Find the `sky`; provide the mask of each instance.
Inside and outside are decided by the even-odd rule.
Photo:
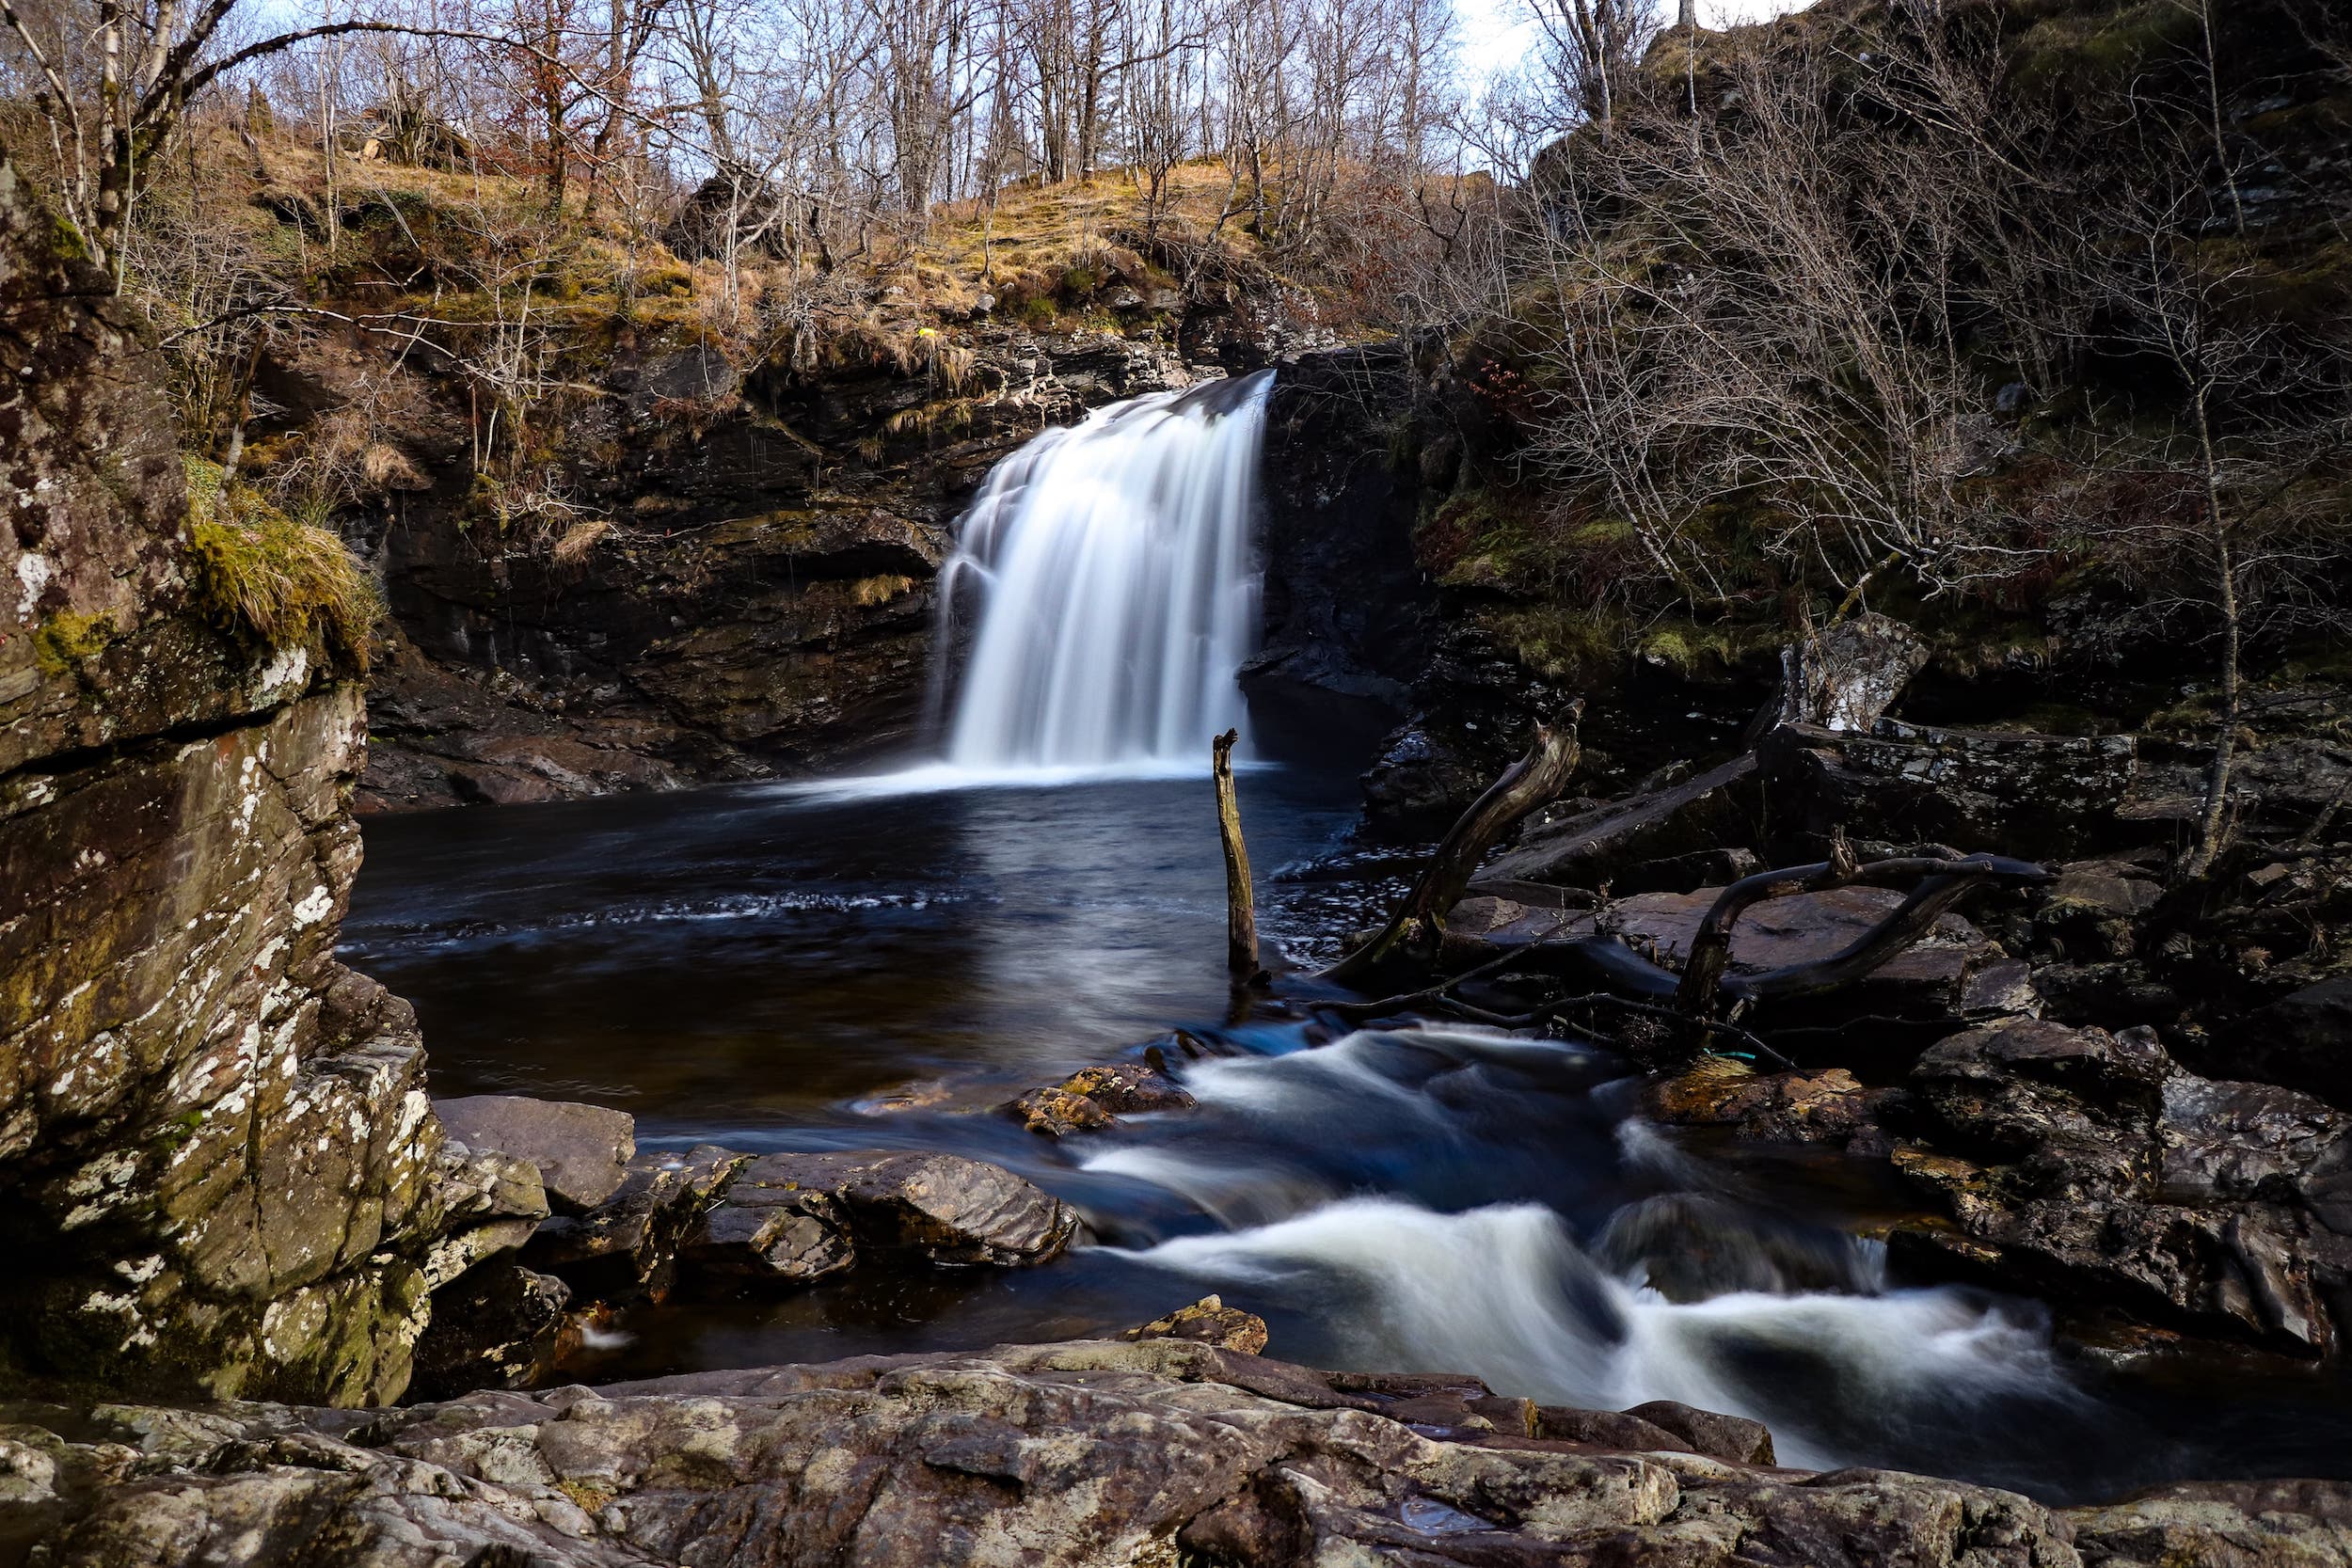
[[[1462,65],[1472,81],[1484,81],[1518,64],[1531,53],[1537,27],[1527,12],[1527,0],[1454,0],[1454,8],[1462,28]],[[1770,17],[1803,8],[1810,0],[1698,0],[1698,20],[1701,26],[1715,27]]]

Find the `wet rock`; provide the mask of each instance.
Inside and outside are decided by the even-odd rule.
[[[730,1189],[724,1201],[710,1210],[685,1245],[685,1256],[693,1262],[715,1273],[796,1283],[810,1281],[847,1269],[857,1260],[846,1211],[831,1194],[747,1182],[739,1193]]]
[[[522,1259],[530,1266],[563,1277],[580,1299],[621,1304],[665,1293],[680,1249],[718,1194],[751,1157],[705,1144],[685,1151],[659,1150],[638,1154],[628,1162],[620,1183],[606,1199],[581,1215],[554,1217],[537,1228]]]
[[[1646,1421],[1678,1436],[1698,1452],[1734,1464],[1771,1465],[1776,1462],[1770,1429],[1759,1421],[1703,1410],[1677,1402],[1661,1400],[1631,1407],[1624,1414]]]
[[[2231,1053],[2247,1076],[2304,1090],[2341,1107],[2352,1108],[2352,975],[2343,975],[2309,986],[2255,1012],[2240,1028],[2232,1030]]]
[[[1943,729],[1881,719],[1866,733],[1842,733],[1808,724],[1785,724],[1767,736],[1758,750],[1775,853],[1808,859],[1824,850],[1833,832],[1895,844],[1931,843],[2033,858],[2062,858],[2096,850],[2133,834],[2116,826],[2116,812],[2134,789],[2137,744],[2131,736],[2063,736],[2021,732]]]
[[[434,1245],[424,1267],[425,1287],[436,1291],[487,1259],[518,1248],[531,1240],[549,1212],[539,1169],[530,1162],[487,1149],[477,1152],[453,1141],[443,1146],[436,1181],[447,1218],[448,1233]]]
[[[107,1420],[138,1447],[28,1433],[11,1439],[66,1474],[119,1478],[87,1489],[66,1488],[35,1530],[56,1568],[159,1568],[195,1560],[228,1567],[284,1561],[532,1563],[559,1568],[690,1561],[705,1568],[1022,1563],[1046,1567],[1195,1560],[1274,1568],[1375,1560],[1490,1568],[1598,1561],[1636,1568],[1724,1568],[1767,1561],[1840,1568],[1903,1562],[1925,1568],[2075,1568],[2074,1537],[2118,1562],[2205,1560],[2125,1555],[2144,1543],[2263,1543],[2270,1552],[2317,1551],[2333,1538],[2345,1487],[2287,1482],[2168,1492],[2109,1509],[2058,1513],[2009,1493],[1877,1470],[1817,1475],[1759,1467],[1730,1453],[1758,1451],[1751,1433],[1706,1435],[1717,1457],[1639,1415],[1580,1426],[1591,1441],[1523,1431],[1577,1416],[1493,1397],[1472,1379],[1347,1378],[1183,1341],[1068,1344],[712,1373],[598,1388],[481,1394],[374,1417],[360,1447],[352,1426],[306,1410],[249,1406],[194,1426],[119,1408]],[[1388,1413],[1428,1403],[1452,1412],[1447,1421],[1407,1423]],[[1650,1412],[1705,1435],[1697,1415],[1661,1404]]]
[[[1548,1405],[1536,1407],[1534,1435],[1551,1440],[1637,1451],[1696,1451],[1685,1439],[1662,1427],[1629,1413],[1588,1410]]]
[[[771,1211],[782,1206],[820,1222],[836,1211],[858,1245],[908,1250],[933,1263],[1015,1266],[1044,1261],[1061,1253],[1076,1231],[1077,1215],[1063,1203],[999,1166],[952,1154],[862,1150],[843,1152],[775,1154],[753,1160],[737,1173],[706,1220],[706,1229],[731,1237],[757,1231],[751,1216],[728,1211]],[[811,1258],[825,1256],[830,1244],[810,1239]]]
[[[551,1370],[562,1342],[571,1291],[561,1279],[503,1261],[483,1264],[434,1296],[432,1321],[417,1345],[413,1394],[425,1399],[445,1398],[480,1388],[516,1388],[539,1381]]]
[[[1186,1339],[1252,1355],[1263,1354],[1268,1341],[1268,1327],[1262,1318],[1238,1308],[1226,1307],[1218,1295],[1212,1294],[1194,1304],[1120,1335],[1126,1341],[1158,1338]]]
[[[2180,1071],[2148,1030],[2107,1033],[2026,1020],[1968,1031],[1923,1053],[1907,1088],[1905,1124],[1925,1141],[1894,1148],[1895,1164],[1943,1202],[1954,1229],[1899,1227],[1892,1239],[1898,1256],[2023,1289],[2076,1309],[2315,1355],[2337,1349],[2344,1328],[2336,1316],[2352,1278],[2345,1170],[2352,1167],[2352,1119],[2311,1098],[2268,1085],[2204,1080]]]
[[[1073,1132],[1096,1130],[1115,1124],[1118,1116],[1185,1108],[1195,1103],[1192,1097],[1165,1073],[1143,1064],[1120,1064],[1084,1069],[1061,1084],[1034,1090],[1003,1107],[1004,1113],[1023,1122],[1028,1131],[1049,1136],[1060,1136]]]
[[[449,1134],[471,1148],[491,1149],[533,1163],[540,1172],[549,1204],[560,1212],[580,1213],[605,1201],[623,1183],[635,1146],[633,1118],[625,1113],[588,1104],[485,1094],[436,1101],[435,1108]]]
[[[1719,1126],[1736,1129],[1741,1136],[1764,1142],[1844,1144],[1858,1135],[1876,1132],[1879,1111],[1893,1090],[1866,1088],[1844,1068],[1813,1072],[1759,1073],[1743,1062],[1710,1055],[1681,1074],[1654,1083],[1645,1093],[1645,1111],[1652,1119],[1671,1125]]]

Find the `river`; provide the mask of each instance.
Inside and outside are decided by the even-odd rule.
[[[1891,1276],[1870,1227],[1906,1205],[1880,1164],[1680,1143],[1638,1118],[1638,1085],[1617,1057],[1581,1045],[1452,1026],[1353,1032],[1281,1001],[1233,1014],[1224,974],[1222,869],[1204,764],[1209,733],[1243,721],[1256,739],[1240,784],[1268,942],[1304,966],[1329,958],[1405,867],[1349,841],[1377,727],[1327,698],[1244,716],[1232,680],[1257,599],[1246,542],[1263,377],[1203,393],[1136,401],[1041,438],[991,477],[947,571],[941,668],[970,648],[943,756],[895,775],[372,819],[343,956],[417,1005],[440,1095],[507,1091],[615,1105],[636,1116],[641,1147],[938,1148],[1003,1163],[1081,1209],[1089,1240],[1035,1271],[866,1270],[795,1294],[678,1296],[610,1325],[567,1373],[584,1379],[1094,1335],[1141,1323],[1213,1291],[1268,1320],[1274,1354],[1329,1366],[1467,1372],[1536,1400],[1613,1409],[1661,1397],[1768,1420],[1785,1464],[1899,1466],[2078,1501],[2178,1475],[2342,1474],[2352,1468],[2352,1405],[2341,1386],[2219,1365],[2158,1385],[2100,1357],[2058,1353],[2039,1305]],[[1200,1104],[1058,1141],[1030,1133],[995,1108],[1081,1066],[1130,1056],[1156,1041]]]

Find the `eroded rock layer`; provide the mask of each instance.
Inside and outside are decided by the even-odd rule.
[[[185,489],[157,368],[124,311],[4,161],[0,165],[0,493],[8,499],[0,558],[9,613],[0,656],[0,1363],[16,1377],[68,1378],[173,1395],[258,1395],[346,1403],[397,1396],[423,1318],[431,1248],[447,1217],[436,1169],[447,1157],[422,1089],[422,1053],[408,1006],[332,958],[360,846],[344,803],[364,760],[366,731],[358,689],[305,646],[254,647],[214,624],[192,594]]]

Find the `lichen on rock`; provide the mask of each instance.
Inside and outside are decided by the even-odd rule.
[[[427,1311],[428,1260],[448,1216],[437,1173],[442,1137],[423,1093],[423,1051],[408,1006],[334,960],[334,942],[361,850],[346,800],[365,760],[366,722],[351,670],[291,641],[230,635],[192,593],[186,488],[154,356],[103,276],[56,242],[56,227],[11,167],[0,159],[0,333],[12,372],[0,386],[0,490],[13,501],[0,545],[12,622],[0,645],[0,1239],[15,1263],[0,1282],[0,1364],[22,1382],[135,1388],[151,1397],[271,1397],[358,1404],[397,1397]]]

